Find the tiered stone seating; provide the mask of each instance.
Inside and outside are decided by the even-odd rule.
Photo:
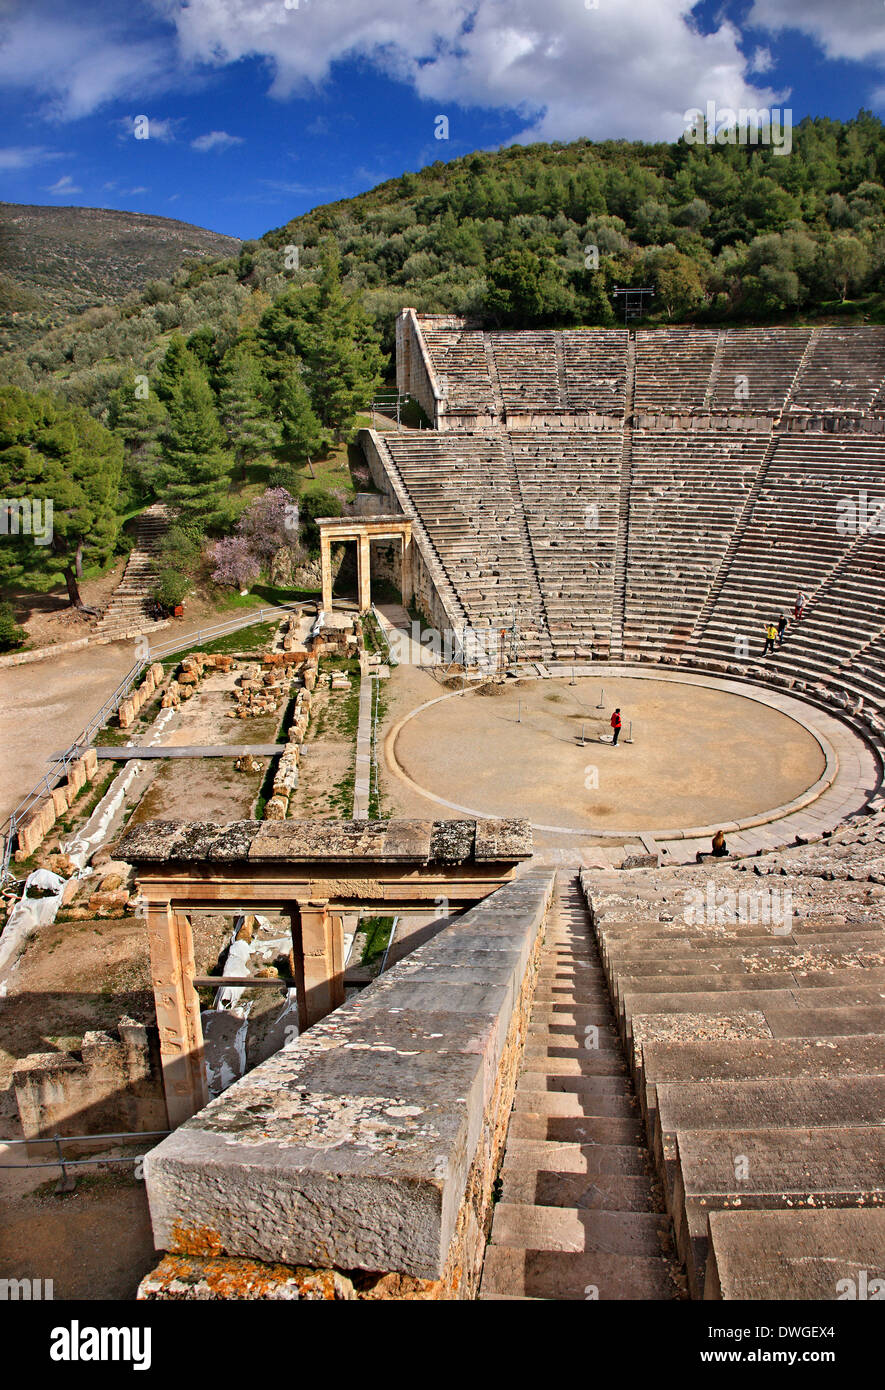
[[[522,1067],[511,1116],[501,1177],[501,1197],[495,1208],[480,1295],[484,1299],[613,1300],[674,1299],[684,1295],[684,1282],[673,1254],[642,1131],[584,901],[574,876],[563,872],[546,931]]]
[[[500,382],[505,408],[509,412],[532,410],[558,410],[566,407],[561,391],[555,348],[555,336],[552,331],[520,332],[491,333],[489,337]]]
[[[864,653],[885,631],[882,596],[885,591],[885,535],[871,534],[859,540],[847,559],[816,595],[803,620],[789,629],[783,649],[779,650],[771,665],[807,679],[837,678],[840,687],[881,704],[885,695],[885,667],[859,673],[855,681],[855,662],[860,659],[868,669],[870,664]]]
[[[626,368],[628,336],[626,330],[566,330],[561,334],[565,365],[568,407],[573,411],[588,410],[595,412],[623,414],[625,408]]]
[[[775,413],[782,411],[812,332],[806,328],[771,328],[745,329],[728,330],[721,354],[717,378],[710,394],[710,405],[713,410],[747,410]]]
[[[867,411],[874,405],[885,377],[885,327],[844,328],[825,327],[798,379],[792,397],[791,408],[797,411],[811,411],[832,414],[847,411]]]
[[[882,634],[852,655],[845,671],[840,673],[840,683],[847,686],[881,711],[885,711],[885,634]]]
[[[749,640],[752,657],[762,654],[764,624],[785,610],[790,616],[799,589],[812,596],[825,585],[836,565],[846,557],[856,537],[840,533],[840,498],[858,498],[862,491],[878,497],[885,472],[885,446],[877,436],[853,434],[787,435],[779,438],[761,491],[731,560],[712,615],[699,637],[699,651],[733,661],[739,652],[735,644],[736,634]],[[829,676],[839,656],[836,640],[829,657],[822,653],[821,676]],[[829,621],[824,617],[825,627],[837,622],[831,604]],[[856,629],[858,636],[867,635],[871,629],[860,624]],[[833,582],[833,596],[840,593],[838,575]]]
[[[526,640],[526,654],[540,654],[544,627],[539,592],[526,544],[522,508],[509,476],[509,464],[501,438],[493,435],[460,435],[425,432],[387,435],[386,442],[397,469],[472,626],[502,628],[515,612]]]
[[[461,325],[448,316],[420,316],[421,329],[438,381],[445,386],[448,412],[487,411],[494,406],[495,388],[489,373],[487,346],[492,352],[506,410],[514,414],[567,412],[624,415],[628,336],[626,330],[588,329],[557,331],[503,331],[486,333]]]
[[[436,326],[432,316],[421,320],[422,331],[441,387],[445,389],[447,406],[450,410],[487,409],[492,401],[492,388],[485,351],[484,334],[478,330]]]
[[[680,328],[664,330],[639,330],[636,334],[636,366],[635,411],[644,410],[676,412],[703,407],[710,379],[719,335],[717,331]]]
[[[511,436],[514,462],[555,654],[562,659],[574,656],[605,656],[609,653],[613,595],[615,545],[618,521],[618,497],[621,433],[573,433],[514,432]]]
[[[804,1213],[807,1257],[817,1259],[818,1279],[814,1297],[834,1299],[839,1278],[851,1274],[850,1255],[881,1230],[880,1208],[885,1198],[885,931],[868,885],[791,878],[793,920],[784,936],[752,919],[753,898],[740,910],[739,890],[760,889],[760,881],[731,868],[609,877],[582,874],[602,960],[660,1179],[692,1297],[719,1296],[727,1289],[717,1266],[737,1259],[769,1270],[763,1297],[795,1297],[782,1265],[779,1272],[757,1212]],[[720,908],[727,893],[738,911],[715,924],[696,908],[710,885]],[[715,1212],[730,1211],[727,1236],[710,1264],[710,1241]],[[833,1249],[843,1249],[846,1268],[823,1258]]]
[[[668,431],[633,434],[624,649],[642,652],[678,648],[688,636],[709,592],[764,456],[768,441],[767,436],[750,432]]]

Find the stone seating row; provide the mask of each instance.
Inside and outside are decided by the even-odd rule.
[[[757,1267],[757,1298],[839,1298],[840,1280],[856,1276],[856,1256],[881,1234],[885,1183],[885,931],[868,886],[790,879],[792,919],[777,915],[774,887],[731,868],[622,875],[619,882],[585,871],[582,881],[652,1153],[693,1298],[746,1296],[746,1284],[730,1283],[730,1270]],[[797,1214],[802,1216],[807,1267],[782,1258],[769,1241],[774,1230],[794,1249]],[[759,899],[768,894],[770,923],[766,925]],[[710,912],[710,887],[725,908]],[[721,1235],[716,1214],[730,1214]]]
[[[562,659],[581,654],[586,650],[600,657],[610,652],[614,578],[619,509],[620,435],[564,434],[551,441],[533,432],[511,434],[514,463],[555,654]]]
[[[521,503],[508,478],[508,465],[500,437],[438,435],[427,433],[418,437],[400,436],[387,438],[388,449],[470,623],[479,626],[504,626],[514,614],[519,618],[530,644],[539,643],[542,635],[537,629],[540,598],[525,541]]]
[[[877,597],[881,590],[881,539],[876,532],[859,533],[845,528],[847,502],[859,517],[862,498],[885,492],[879,481],[885,476],[885,449],[875,436],[852,435],[844,439],[831,436],[779,437],[759,495],[734,548],[715,607],[698,639],[698,650],[733,660],[741,642],[748,642],[755,659],[763,642],[762,626],[784,610],[791,617],[797,592],[802,588],[813,601],[802,624],[790,629],[782,654],[785,664],[795,655],[797,669],[825,674],[882,632],[884,625],[876,623]]]
[[[774,417],[785,410],[798,416],[873,411],[885,403],[885,327],[844,328],[827,326],[813,332],[806,328],[746,328],[723,330],[683,328],[637,330],[636,338],[635,410],[653,412],[716,410],[732,413],[759,412]],[[476,328],[461,327],[450,317],[420,316],[422,330],[437,376],[444,379],[450,409],[488,409],[494,406],[495,389],[489,371],[485,344],[490,344],[507,410],[573,410],[620,411],[624,409],[628,336],[625,330],[581,330],[484,333]]]
[[[767,435],[754,433],[690,432],[637,432],[633,434],[626,579],[625,646],[643,651],[685,640],[708,595],[762,463],[768,443]]]

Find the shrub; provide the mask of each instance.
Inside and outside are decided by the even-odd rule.
[[[182,603],[190,587],[188,578],[178,570],[170,568],[160,569],[158,582],[153,591],[153,596],[156,602],[164,609],[169,610]]]
[[[11,604],[3,601],[0,605],[0,652],[6,652],[20,648],[27,639],[27,631],[16,622]]]

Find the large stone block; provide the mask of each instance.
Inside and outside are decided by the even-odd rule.
[[[540,872],[506,884],[361,993],[242,1079],[151,1152],[144,1167],[157,1246],[185,1256],[224,1256],[345,1270],[388,1271],[419,1279],[440,1280],[451,1266],[452,1245],[463,1243],[465,1268],[480,1259],[485,1237],[482,1215],[465,1198],[470,1183],[479,1208],[489,1204],[498,1148],[509,1111],[521,1037],[527,1020],[526,983],[552,888],[552,874]]]

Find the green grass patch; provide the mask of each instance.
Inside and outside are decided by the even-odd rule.
[[[279,620],[273,620],[268,622],[253,624],[207,642],[194,642],[174,653],[162,658],[162,664],[166,667],[179,663],[189,654],[199,651],[209,654],[261,655],[278,628]]]
[[[389,943],[394,921],[394,917],[375,916],[361,919],[360,930],[365,933],[366,939],[361,958],[361,964],[371,965],[382,960]]]

